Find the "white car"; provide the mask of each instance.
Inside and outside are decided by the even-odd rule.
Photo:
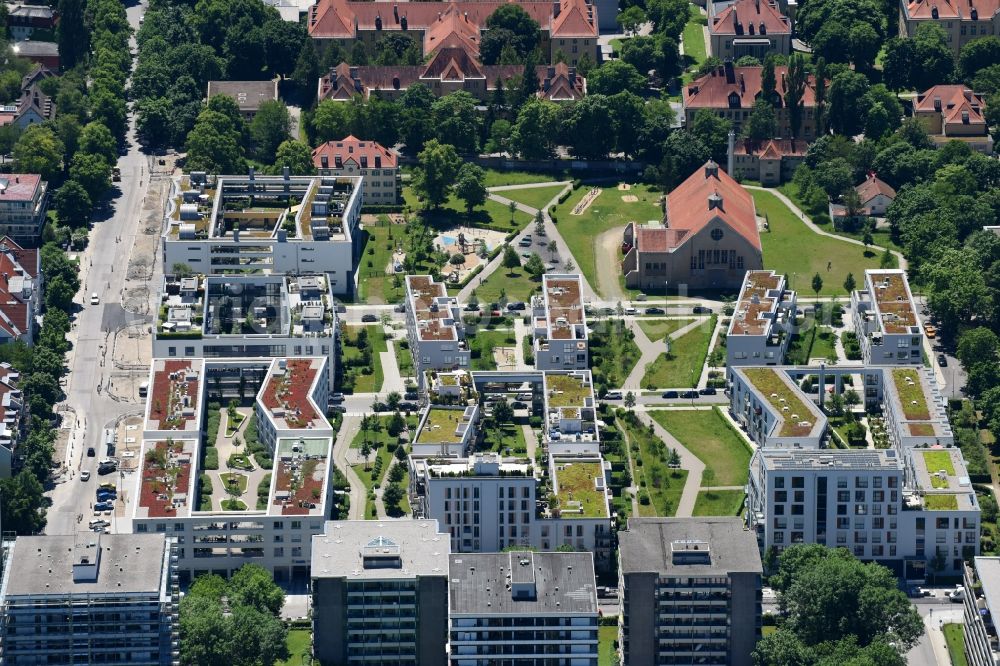
[[[100,303],[100,299],[97,293],[93,292],[90,297],[90,301],[91,305],[96,305]]]
[[[85,470],[80,473],[80,481],[85,482],[89,480],[91,476],[91,472]]]

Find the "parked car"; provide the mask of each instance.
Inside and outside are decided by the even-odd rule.
[[[666,314],[665,309],[657,307],[650,307],[645,309],[645,315],[661,315]]]
[[[410,401],[414,401],[418,399],[418,393],[415,391],[408,391],[404,393],[404,400]]]
[[[624,309],[624,313],[627,315],[636,315],[638,312],[636,308],[632,307],[628,307]]]
[[[701,395],[710,396],[717,395],[718,392],[716,388],[712,387],[708,387],[699,390],[698,393]]]
[[[947,367],[948,363],[947,358],[942,352],[937,355],[937,362],[939,366],[943,367]]]
[[[80,477],[81,482],[85,482],[89,480],[91,476],[91,473],[87,470],[85,470],[81,472]]]
[[[520,401],[515,401],[511,403],[511,408],[517,410],[524,409],[528,409],[528,404],[524,402]]]
[[[113,503],[109,502],[99,502],[94,505],[94,511],[109,511],[113,510]]]
[[[709,307],[705,306],[694,306],[692,310],[694,314],[711,314],[713,310]]]
[[[401,402],[399,405],[399,409],[404,412],[414,412],[419,410],[419,405],[414,402]]]
[[[345,398],[344,393],[336,392],[329,395],[329,401],[332,403],[339,403],[343,402]]]
[[[613,390],[607,392],[604,397],[605,400],[621,400],[623,397],[622,391],[618,390]]]
[[[964,601],[965,597],[965,590],[963,586],[957,584],[956,588],[947,593],[946,595],[951,602],[959,603]]]
[[[96,456],[96,452],[94,447],[88,447],[87,452],[87,456],[90,457],[94,457]]]
[[[663,393],[661,397],[664,399],[678,399],[679,395],[678,391],[667,391]]]
[[[533,253],[525,251],[521,253],[521,257],[525,259],[530,259],[533,254]]]
[[[361,321],[365,323],[377,322],[377,317],[373,314],[366,314],[362,316]]]
[[[925,323],[924,328],[926,336],[930,339],[936,338],[937,328],[933,325],[929,323]]]
[[[507,311],[523,311],[527,308],[524,302],[512,302],[507,304]]]
[[[521,238],[518,245],[522,247],[530,247],[532,244],[532,239],[530,236],[526,236]]]
[[[933,592],[929,589],[921,587],[916,586],[912,586],[908,588],[908,595],[911,597],[928,597],[933,596]]]
[[[394,307],[394,311],[398,313],[405,313],[406,309],[406,305],[404,304],[398,304]]]
[[[686,399],[693,399],[698,397],[698,392],[693,390],[686,391],[681,393],[680,397]]]
[[[95,292],[91,294],[90,299],[90,304],[92,305],[96,305],[100,303],[100,299],[97,293]]]

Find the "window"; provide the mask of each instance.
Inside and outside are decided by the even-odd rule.
[[[723,238],[723,232],[720,228],[716,228],[711,231],[710,235],[712,239],[717,242]]]

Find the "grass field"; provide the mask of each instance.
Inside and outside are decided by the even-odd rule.
[[[421,220],[435,228],[447,228],[460,225],[479,226],[490,226],[508,231],[521,228],[531,220],[531,215],[515,210],[513,226],[511,222],[511,214],[507,206],[488,199],[482,207],[474,209],[471,215],[466,213],[464,202],[453,196],[437,210],[425,211],[423,205],[411,187],[403,187],[403,195],[405,203],[418,213]]]
[[[652,320],[638,320],[638,324],[648,338],[652,341],[662,340],[665,336],[676,331],[693,322],[695,318],[684,318],[682,319]]]
[[[823,281],[820,296],[849,296],[842,285],[848,273],[853,273],[856,280],[863,278],[865,269],[879,267],[879,256],[866,257],[863,248],[845,241],[816,234],[772,193],[751,189],[758,213],[767,217],[770,231],[761,233],[764,261],[764,266],[789,276],[792,288],[805,295],[814,295],[811,284],[813,276],[818,273]],[[802,252],[807,247],[810,251]]]
[[[552,173],[517,171],[500,171],[492,169],[485,169],[485,174],[484,183],[486,187],[493,187],[509,185],[515,185],[556,181],[568,180],[569,176],[565,173]]]
[[[542,209],[563,190],[565,186],[559,185],[555,186],[550,186],[536,187],[528,189],[511,190],[496,192],[498,196],[513,200],[536,209]]]
[[[687,470],[671,469],[667,466],[668,451],[664,442],[654,435],[631,414],[627,414],[625,418],[617,421],[627,438],[628,444],[632,449],[635,482],[639,489],[639,513],[643,516],[653,516],[668,517],[675,515],[688,475]],[[644,504],[642,500],[644,493],[650,500]]]
[[[711,485],[722,486],[741,486],[746,484],[751,451],[716,408],[711,410],[661,410],[649,411],[650,415],[685,447],[705,464],[707,469],[713,470],[715,478]]]
[[[618,626],[600,626],[598,633],[599,647],[598,666],[618,666],[617,657],[614,645],[618,635]]]
[[[483,428],[484,438],[483,443],[484,449],[498,452],[508,455],[507,450],[511,450],[509,455],[522,455],[528,452],[521,424],[504,424],[498,428],[487,426]]]
[[[311,631],[307,629],[292,629],[287,632],[286,644],[289,654],[289,658],[285,660],[280,660],[275,662],[275,666],[300,666],[304,663],[309,663],[303,658],[311,656]]]
[[[389,303],[400,302],[405,295],[405,276],[400,273],[398,282],[385,271],[391,260],[393,251],[398,246],[406,246],[406,234],[404,225],[392,225],[385,216],[380,216],[380,221],[374,225],[366,225],[367,240],[361,258],[359,268],[359,300],[368,303]],[[430,266],[426,265],[421,272],[430,271]]]
[[[743,504],[745,493],[741,490],[712,490],[708,491],[699,491],[693,512],[694,516],[736,516]]]
[[[703,28],[707,23],[707,19],[693,3],[689,6],[690,18],[683,31],[684,59],[686,66],[696,70],[706,58],[706,48]]]
[[[492,351],[496,347],[512,347],[517,344],[512,331],[486,330],[480,330],[473,336],[469,338],[469,345],[471,352],[471,370],[493,370],[497,368]]]
[[[903,248],[898,245],[892,240],[891,233],[886,229],[877,229],[873,231],[873,237],[874,245],[881,247],[887,247],[892,250],[902,252]],[[797,186],[790,182],[778,186],[777,189],[795,203],[801,210],[807,210],[807,208],[798,195],[798,190]],[[830,223],[818,225],[825,230],[838,235],[859,240],[863,240],[863,231],[857,231],[852,232],[841,230],[835,230]]]
[[[807,364],[810,358],[824,358],[836,361],[835,336],[832,328],[824,326],[813,326],[803,332],[794,335],[790,342],[787,356],[789,364]]]
[[[708,345],[718,317],[713,315],[707,325],[698,327],[671,341],[669,356],[665,353],[659,355],[655,361],[648,366],[642,381],[642,386],[653,389],[666,388],[687,388],[696,386],[701,373],[708,350]]]
[[[943,631],[947,644],[952,666],[968,666],[968,662],[965,651],[964,642],[964,625],[956,623],[943,624]]]
[[[531,294],[540,289],[541,281],[534,280],[523,267],[516,269],[506,269],[501,266],[491,274],[479,285],[475,287],[476,295],[480,302],[485,304],[499,301],[502,290],[508,302],[519,301],[527,302]],[[541,255],[544,261],[547,255]]]
[[[593,325],[590,340],[591,365],[595,387],[599,391],[603,388],[620,388],[641,356],[640,351],[634,340],[634,333],[623,324],[623,320],[616,319],[603,321]]]
[[[601,234],[610,229],[623,226],[632,221],[643,223],[650,220],[661,220],[663,216],[658,200],[661,193],[656,189],[643,185],[637,185],[627,192],[618,190],[613,185],[605,188],[582,215],[571,215],[574,206],[582,200],[590,188],[586,186],[576,189],[566,202],[553,209],[556,213],[560,232],[575,260],[578,270],[584,274],[591,285],[598,285],[596,264],[597,258],[596,245]],[[637,202],[627,203],[622,200],[622,195],[633,195],[639,197]]]
[[[380,390],[383,382],[383,374],[380,353],[388,350],[387,345],[381,325],[373,325],[364,327],[368,332],[369,343],[372,347],[371,366],[346,368],[344,372],[351,372],[354,376],[354,386],[353,390],[355,393],[376,392]],[[351,344],[356,340],[359,330],[363,327],[353,326],[345,326],[343,335],[344,343],[342,353],[342,357],[345,362],[351,359],[361,356],[361,351]]]

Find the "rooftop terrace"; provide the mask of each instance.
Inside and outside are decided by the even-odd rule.
[[[783,276],[771,271],[747,271],[741,293],[732,318],[728,335],[763,335],[767,332],[781,298],[785,281]]]
[[[309,429],[326,425],[325,420],[318,412],[312,401],[310,396],[323,364],[323,358],[275,359],[258,397],[279,429]]]
[[[461,407],[452,408],[432,406],[428,410],[425,418],[419,430],[415,443],[420,444],[459,443],[463,441],[467,429],[471,424],[474,409]]]
[[[554,473],[553,486],[558,505],[559,517],[564,519],[575,518],[600,518],[608,515],[603,466],[599,460],[595,462],[561,462],[555,459],[552,464]]]
[[[426,275],[406,277],[410,308],[416,321],[418,338],[424,340],[458,340],[458,334],[452,312],[452,308],[457,306],[457,300],[448,296],[445,285]]]
[[[930,409],[928,405],[928,398],[925,392],[918,372],[911,368],[898,368],[892,370],[893,382],[905,416],[907,420],[922,421],[928,421],[931,417]]]
[[[917,326],[917,318],[905,273],[899,269],[894,271],[866,271],[866,280],[871,296],[875,303],[883,331],[892,334],[904,334],[910,332],[911,327]]]
[[[777,437],[792,437],[809,435],[821,416],[815,406],[807,399],[803,399],[798,389],[793,386],[784,374],[770,368],[752,367],[740,369],[754,387],[770,405],[779,418]]]
[[[168,440],[148,440],[143,443],[141,477],[139,495],[135,516],[139,518],[148,517],[173,517],[189,515],[191,511],[193,469],[198,453],[198,441],[189,439],[185,440],[166,439]]]
[[[545,387],[547,403],[549,408],[580,407],[584,406],[587,399],[593,397],[592,387],[584,374],[572,373],[563,374],[553,373],[545,373]]]
[[[581,296],[580,275],[566,276],[554,276],[546,275],[543,279],[543,290],[547,319],[546,323],[550,339],[586,339],[586,328],[578,332],[577,326],[585,324],[584,304]]]
[[[269,501],[269,515],[324,515],[325,486],[330,472],[328,462],[332,444],[331,438],[322,437],[318,438],[283,438],[278,441],[275,460],[273,487]]]
[[[184,431],[195,430],[199,427],[198,411],[200,407],[199,400],[199,391],[201,383],[200,362],[195,360],[177,360],[155,359],[152,364],[152,376],[147,404],[147,430],[167,431],[172,430]]]

